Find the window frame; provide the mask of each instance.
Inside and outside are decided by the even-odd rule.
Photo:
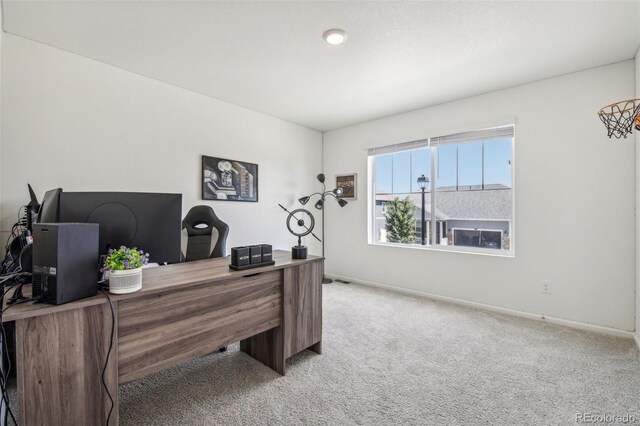
[[[375,205],[376,201],[375,174],[375,159],[378,155],[418,149],[425,146],[423,142],[427,141],[427,146],[431,151],[430,179],[431,183],[428,194],[431,199],[431,206],[436,205],[437,181],[434,186],[434,177],[437,172],[437,156],[434,150],[440,144],[432,143],[432,139],[439,139],[443,137],[431,137],[403,143],[388,145],[370,149],[367,159],[367,180],[368,186],[367,191],[368,213],[367,241],[369,245],[408,249],[484,255],[497,257],[516,258],[516,178],[515,174],[516,164],[516,126],[515,120],[508,123],[472,130],[468,133],[477,132],[508,127],[512,127],[510,163],[511,167],[511,216],[509,234],[510,250],[435,244],[429,244],[429,237],[426,245],[384,242],[376,241],[375,235]],[[433,215],[428,222],[428,234],[436,236],[437,218]],[[422,144],[411,149],[399,148],[393,151],[393,147],[407,146],[418,143]],[[379,154],[375,154],[376,149],[385,149]],[[503,236],[503,230],[487,230],[491,231],[500,231]],[[462,132],[454,132],[449,135],[455,135]],[[483,169],[483,180],[485,173]]]

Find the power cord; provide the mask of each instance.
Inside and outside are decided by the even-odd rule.
[[[18,425],[17,421],[10,407],[7,389],[8,380],[12,366],[11,365],[11,359],[8,352],[8,347],[6,331],[2,319],[3,313],[13,305],[4,306],[4,298],[11,289],[19,285],[19,283],[13,283],[15,284],[8,285],[0,297],[0,307],[4,307],[0,311],[0,337],[3,350],[3,357],[6,356],[7,366],[6,370],[0,376],[0,390],[2,394],[2,403],[5,404],[6,408],[4,416],[4,423],[7,424],[8,416],[9,415],[16,426]],[[3,283],[8,280],[5,279],[1,281]]]
[[[109,295],[106,291],[104,287],[100,289],[107,299],[110,307],[111,315],[111,326],[110,341],[109,346],[101,376],[102,384],[111,402],[111,406],[106,420],[106,425],[109,426],[110,420],[115,404],[106,382],[105,377],[106,371],[109,361],[113,346],[114,337],[115,329],[115,313],[113,305]]]
[[[16,272],[20,272],[20,267],[17,259],[14,259],[11,252],[11,245],[15,238],[22,238],[21,236],[27,231],[27,227],[29,223],[28,215],[30,214],[28,205],[19,207],[18,212],[18,221],[13,226],[5,244],[5,256],[0,262],[0,273]],[[24,215],[22,212],[23,208],[25,211]]]
[[[9,355],[8,340],[2,317],[5,311],[15,304],[24,303],[32,300],[22,296],[22,287],[25,283],[27,279],[31,274],[27,273],[15,273],[9,275],[0,277],[0,285],[4,286],[3,292],[0,298],[0,307],[3,307],[0,311],[0,337],[3,350],[3,357],[6,356],[7,368],[0,377],[0,383],[1,399],[6,408],[4,415],[4,424],[7,424],[8,416],[10,416],[14,424],[18,424],[14,414],[10,407],[7,389],[8,381],[12,366],[11,363],[11,358]],[[4,307],[4,297],[15,287],[14,296],[7,301],[7,306]],[[5,284],[8,280],[9,284]]]
[[[23,286],[29,281],[28,278],[32,275],[29,273],[22,273],[16,280],[16,288],[12,296],[7,302],[7,305],[11,305],[25,303],[34,299],[26,297],[22,293]]]

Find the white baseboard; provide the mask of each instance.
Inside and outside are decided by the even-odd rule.
[[[630,339],[634,339],[640,350],[640,336],[636,333],[609,327],[558,318],[537,314],[491,305],[469,301],[452,297],[444,296],[376,283],[338,275],[329,274],[325,274],[326,277],[343,281],[375,287],[397,292],[456,304],[483,310],[507,314],[525,318],[547,322],[568,327]]]
[[[636,331],[634,334],[634,339],[637,347],[640,352],[640,330],[636,330]]]

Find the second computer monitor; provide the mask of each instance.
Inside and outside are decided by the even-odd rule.
[[[151,262],[179,262],[181,258],[181,224],[182,194],[117,192],[61,192],[60,197],[60,222],[75,222],[98,223],[100,227],[100,254],[106,254],[109,248],[117,248],[121,246],[136,247],[149,253]]]

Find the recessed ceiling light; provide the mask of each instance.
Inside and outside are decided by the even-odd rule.
[[[347,34],[344,30],[338,29],[331,29],[326,31],[323,35],[323,39],[328,43],[333,45],[337,45],[343,43],[347,38]]]

